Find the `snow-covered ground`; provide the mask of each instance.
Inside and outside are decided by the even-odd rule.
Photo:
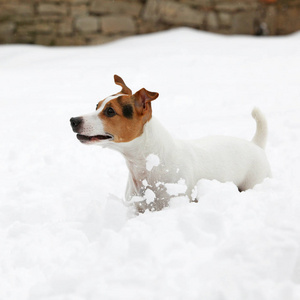
[[[34,300],[139,299],[272,300],[300,300],[300,52],[300,34],[276,38],[226,37],[185,29],[129,38],[102,46],[70,48],[48,48],[37,46],[0,46],[0,179],[0,300]],[[259,106],[268,119],[270,132],[266,149],[274,176],[251,190],[239,194],[233,184],[202,180],[198,184],[199,204],[173,201],[171,207],[161,211],[128,218],[122,202],[127,178],[127,170],[122,157],[118,153],[97,147],[87,147],[79,143],[69,125],[69,118],[93,111],[98,101],[120,90],[113,81],[113,74],[121,75],[133,92],[143,87],[161,94],[153,103],[153,114],[177,137],[187,139],[216,134],[229,135],[251,139],[255,130],[255,124],[250,114],[253,106]]]

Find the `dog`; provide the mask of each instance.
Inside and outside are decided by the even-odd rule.
[[[233,182],[241,192],[250,189],[271,175],[270,167],[264,150],[266,142],[268,129],[266,119],[257,107],[252,110],[252,115],[256,122],[256,132],[251,142],[234,137],[220,136],[207,137],[197,140],[180,140],[174,139],[152,114],[151,102],[160,95],[155,92],[151,92],[143,88],[133,94],[121,77],[114,75],[114,82],[121,87],[121,91],[106,98],[98,103],[95,112],[70,119],[71,126],[81,144],[98,145],[116,150],[124,156],[129,170],[129,174],[125,198],[125,202],[134,205],[138,214],[147,211],[160,210],[167,206],[173,197],[188,197],[190,201],[197,201],[197,194],[195,188],[199,179],[217,180],[221,182]]]

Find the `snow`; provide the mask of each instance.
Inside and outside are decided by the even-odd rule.
[[[0,299],[37,300],[133,299],[278,300],[300,300],[300,153],[300,88],[300,33],[285,37],[261,38],[239,36],[227,37],[182,28],[165,32],[129,38],[102,46],[61,48],[13,45],[0,47],[0,106],[1,110],[0,179]],[[194,191],[200,203],[187,203],[185,196],[174,197],[169,208],[133,217],[128,217],[128,208],[122,204],[128,175],[124,159],[116,152],[98,147],[84,146],[78,142],[69,125],[69,118],[93,111],[98,101],[120,90],[113,82],[113,74],[121,75],[133,92],[143,87],[160,93],[160,97],[152,103],[153,113],[175,137],[189,139],[216,134],[252,139],[256,125],[251,117],[251,109],[257,105],[266,115],[270,131],[266,149],[274,177],[241,194],[233,184],[214,181],[200,180]],[[155,167],[157,162],[153,156],[149,161],[149,167]]]
[[[150,154],[146,157],[146,168],[149,172],[150,171],[155,167],[159,166],[160,162],[160,160],[158,156],[152,153]]]

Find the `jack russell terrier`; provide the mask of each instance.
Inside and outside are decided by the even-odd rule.
[[[211,180],[215,179],[221,182],[233,182],[241,192],[249,189],[271,175],[270,168],[264,149],[267,136],[267,123],[262,113],[256,108],[252,110],[252,115],[256,122],[256,132],[251,142],[234,137],[218,136],[206,137],[199,140],[175,140],[158,121],[152,117],[151,101],[155,100],[160,95],[155,92],[151,92],[143,88],[133,94],[120,77],[115,74],[114,82],[123,88],[120,92],[106,98],[98,103],[95,112],[82,116],[70,119],[71,126],[80,142],[89,145],[99,145],[119,151],[125,158],[129,171],[129,176],[126,191],[126,202],[132,204],[140,214],[149,208],[150,211],[163,209],[175,195],[188,197],[190,201],[197,201],[195,190],[198,180],[203,179]]]

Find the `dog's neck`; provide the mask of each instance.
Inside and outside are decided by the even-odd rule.
[[[155,154],[159,156],[167,154],[168,149],[173,145],[173,139],[166,129],[162,126],[158,120],[152,117],[148,122],[144,125],[143,132],[140,136],[132,141],[125,143],[116,143],[110,146],[111,148],[116,150],[120,152],[125,157],[126,161],[131,162],[137,163],[140,161],[145,161],[150,154]]]
[[[144,126],[142,135],[132,141],[125,143],[116,143],[110,146],[111,148],[117,150],[124,156],[134,183],[140,182],[144,179],[149,180],[154,174],[151,175],[153,164],[150,157],[154,157],[160,166],[166,169],[168,166],[165,165],[166,157],[169,156],[175,145],[175,141],[165,128],[161,125],[157,119],[151,118]]]

